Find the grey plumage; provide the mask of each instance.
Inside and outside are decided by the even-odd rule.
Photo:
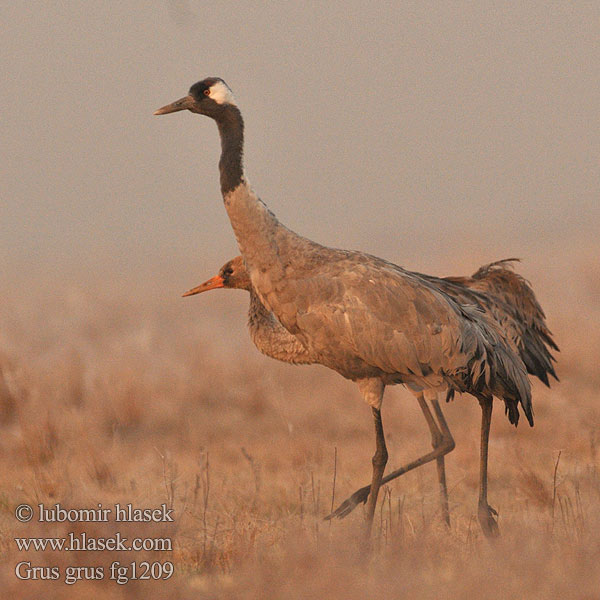
[[[472,277],[452,277],[442,278],[426,275],[421,275],[460,302],[477,307],[495,321],[524,361],[528,371],[549,386],[548,374],[558,380],[553,364],[554,360],[550,350],[559,351],[545,322],[545,315],[529,283],[512,269],[512,263],[519,259],[507,259],[482,266]],[[491,406],[482,401],[482,470],[480,474],[480,519],[487,534],[494,534],[498,529],[487,505],[486,488],[487,438],[489,434],[489,413]],[[367,500],[369,486],[363,486],[342,503],[329,517],[344,517],[360,503]],[[385,476],[383,482],[389,481],[411,469],[403,467]],[[434,405],[442,430],[447,429],[440,406]],[[510,405],[506,406],[512,421],[518,420],[518,413],[510,413]],[[423,462],[414,461],[409,467],[420,466]],[[452,397],[454,390],[450,388],[447,399]],[[425,410],[425,418],[431,418]]]
[[[243,119],[229,88],[219,78],[209,78],[194,85],[186,97],[158,110],[156,114],[187,110],[213,118],[218,125],[222,150],[219,165],[224,203],[253,288],[262,304],[288,332],[296,337],[315,361],[357,382],[365,400],[372,406],[376,430],[377,452],[373,459],[373,477],[367,509],[369,526],[372,521],[377,497],[387,459],[380,410],[385,384],[404,383],[417,395],[427,390],[453,390],[470,392],[486,407],[494,396],[505,400],[510,420],[516,424],[521,405],[529,421],[533,423],[530,386],[524,364],[511,342],[484,310],[472,305],[463,305],[427,278],[365,253],[328,248],[302,237],[281,224],[252,190],[243,173]]]
[[[545,322],[545,316],[528,282],[512,270],[511,263],[516,259],[509,259],[482,266],[472,277],[449,277],[441,279],[431,276],[421,275],[453,297],[487,312],[514,343],[527,366],[532,355],[536,357],[533,368],[527,371],[548,384],[547,373],[557,378],[552,364],[553,358],[549,349],[558,349]],[[279,323],[272,313],[263,306],[253,287],[240,255],[224,264],[218,275],[183,295],[191,295],[219,287],[242,289],[248,291],[250,298],[248,325],[251,337],[256,346],[263,354],[281,361],[296,364],[311,364],[316,362],[302,343]],[[438,441],[438,448],[434,443],[434,451],[384,477],[383,482],[390,481],[394,478],[435,458],[438,460],[438,472],[442,489],[442,510],[448,521],[445,476],[443,469],[443,456],[435,456],[453,449],[454,444],[442,413],[436,399],[430,399],[439,422],[437,426],[423,398],[419,398],[419,404],[432,431],[432,438]],[[344,517],[360,503],[367,501],[370,485],[359,489],[340,505],[328,518],[335,516]],[[495,525],[488,523],[492,530]]]
[[[529,373],[539,378],[545,385],[549,386],[548,374],[558,380],[553,364],[554,360],[551,350],[559,351],[545,320],[546,316],[529,283],[520,275],[513,270],[513,263],[520,260],[512,258],[498,261],[482,266],[470,277],[446,277],[440,283],[450,295],[454,295],[462,302],[471,302],[490,312],[510,338],[514,342]]]

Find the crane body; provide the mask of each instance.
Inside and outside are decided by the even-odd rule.
[[[376,451],[373,457],[373,472],[367,504],[367,524],[370,531],[378,493],[388,457],[380,412],[385,385],[403,383],[419,396],[445,391],[467,392],[478,398],[485,412],[490,410],[493,396],[504,400],[510,422],[518,423],[520,406],[531,426],[533,422],[530,386],[525,365],[512,342],[488,313],[472,304],[462,304],[425,276],[404,269],[383,259],[360,252],[326,247],[301,236],[284,226],[256,195],[246,179],[243,168],[244,126],[241,113],[228,86],[220,78],[208,78],[193,85],[187,96],[158,110],[155,115],[185,110],[208,116],[216,121],[221,139],[220,178],[222,196],[252,287],[261,303],[291,335],[298,339],[313,361],[323,365],[356,382],[365,401],[371,406],[376,434]],[[487,477],[480,501],[480,520],[484,529],[493,530],[494,512],[487,503]]]

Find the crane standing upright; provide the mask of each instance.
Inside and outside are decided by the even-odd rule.
[[[367,505],[367,532],[371,529],[377,498],[388,457],[380,410],[386,385],[403,383],[417,395],[447,390],[469,393],[477,397],[483,408],[490,407],[494,396],[504,400],[510,422],[518,423],[520,405],[531,426],[533,422],[530,386],[525,366],[513,344],[486,313],[474,306],[462,305],[423,276],[368,254],[325,247],[299,235],[282,225],[253,191],[246,179],[243,168],[244,126],[242,116],[231,91],[222,79],[211,77],[194,84],[186,96],[156,111],[157,115],[186,110],[212,118],[217,124],[221,140],[220,181],[224,204],[253,287],[262,303],[290,333],[296,337],[319,363],[356,382],[365,400],[372,408],[376,437],[376,451],[372,459],[373,469]],[[494,513],[487,501],[487,476],[480,492],[479,518],[485,533],[493,533]]]

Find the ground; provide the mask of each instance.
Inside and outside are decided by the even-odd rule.
[[[499,403],[495,404],[490,447],[490,503],[498,510],[501,538],[492,544],[482,536],[476,518],[480,408],[472,397],[462,396],[443,406],[458,446],[447,458],[452,523],[449,530],[441,523],[435,465],[426,465],[383,488],[378,506],[371,553],[361,547],[362,506],[344,520],[325,522],[322,517],[357,488],[369,482],[374,440],[370,410],[362,402],[355,385],[320,367],[292,367],[266,359],[252,347],[244,329],[246,296],[241,292],[218,291],[219,297],[179,300],[176,293],[161,295],[126,293],[117,285],[78,283],[48,293],[49,285],[9,298],[0,310],[0,587],[12,598],[373,598],[600,598],[600,370],[600,274],[594,252],[579,256],[575,266],[555,263],[547,270],[541,257],[526,268],[561,348],[557,368],[561,381],[550,388],[534,383],[535,428],[510,426]],[[382,411],[390,455],[389,470],[430,450],[429,434],[413,396],[399,387],[387,389]],[[20,523],[14,516],[18,504],[56,506],[68,508],[112,507],[116,504],[174,509],[175,522],[127,523]],[[14,537],[62,537],[71,532],[95,538],[112,536],[118,531],[125,537],[171,539],[172,551],[136,552],[113,551],[79,552],[18,550]],[[122,585],[109,578],[111,563],[172,562],[175,574],[166,581],[131,581]],[[59,581],[17,579],[16,563],[29,561],[32,566],[58,567]],[[67,566],[103,566],[105,576],[99,581],[63,582]],[[480,256],[464,262],[464,273],[476,270]]]

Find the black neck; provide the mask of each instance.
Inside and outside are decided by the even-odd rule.
[[[218,117],[217,122],[221,139],[221,143],[222,151],[219,163],[221,187],[222,194],[224,195],[236,188],[243,180],[243,161],[244,125],[241,113],[237,107],[229,104]]]

